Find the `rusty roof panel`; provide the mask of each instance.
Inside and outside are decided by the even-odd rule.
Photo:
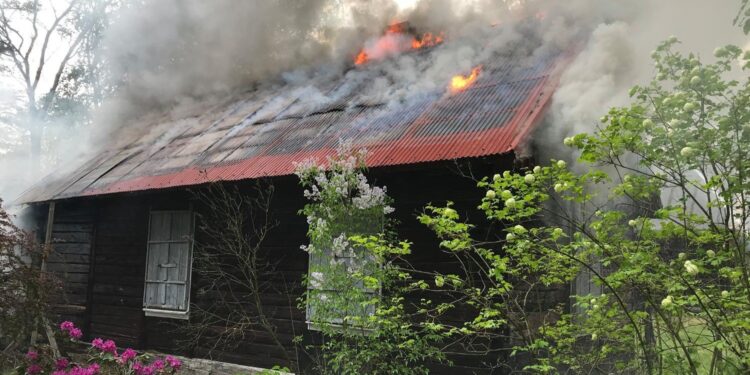
[[[561,69],[572,56],[560,55],[521,66],[515,65],[509,56],[485,63],[479,78],[471,87],[456,93],[443,89],[426,92],[404,103],[387,105],[361,95],[372,83],[355,74],[347,74],[318,88],[304,87],[286,91],[280,88],[246,92],[229,99],[187,107],[181,112],[182,118],[174,114],[149,116],[143,120],[146,130],[143,134],[129,134],[119,137],[119,147],[103,151],[72,172],[49,176],[26,192],[18,201],[33,202],[74,197],[192,185],[214,181],[247,179],[292,174],[297,163],[309,158],[321,159],[333,154],[340,142],[345,141],[355,147],[368,149],[367,164],[372,167],[425,162],[505,153],[514,150],[538,121],[556,85]],[[314,105],[302,100],[313,96]]]

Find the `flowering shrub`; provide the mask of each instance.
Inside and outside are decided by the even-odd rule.
[[[315,372],[323,374],[418,374],[427,373],[425,362],[429,360],[439,361],[445,359],[436,342],[442,337],[411,322],[416,320],[406,312],[403,287],[412,277],[396,265],[400,257],[410,253],[408,242],[393,243],[388,235],[389,222],[386,216],[393,212],[385,187],[372,186],[364,174],[364,152],[351,151],[341,148],[336,156],[329,158],[326,166],[311,162],[297,166],[297,174],[305,188],[304,195],[310,201],[301,212],[307,217],[309,245],[301,248],[310,254],[310,268],[306,281],[308,288],[303,300],[311,325],[322,332],[325,338],[322,342],[306,346],[316,361]]]
[[[63,375],[137,375],[176,374],[180,369],[182,365],[180,360],[172,356],[167,356],[163,358],[155,358],[147,354],[138,354],[135,350],[128,348],[119,353],[114,340],[104,340],[100,338],[95,338],[87,352],[88,358],[85,363],[74,363],[65,357],[55,358],[49,348],[37,349],[32,348],[27,352],[23,366],[19,368],[19,373],[30,375],[42,374]],[[82,337],[82,331],[69,321],[64,321],[59,326],[61,333],[74,343]]]

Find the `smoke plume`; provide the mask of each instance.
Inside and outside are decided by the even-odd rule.
[[[728,44],[747,45],[748,39],[739,28],[733,26],[732,22],[740,3],[729,1],[675,0],[635,0],[619,5],[615,12],[614,2],[598,1],[600,14],[607,14],[602,20],[589,23],[583,49],[562,76],[560,84],[553,98],[553,102],[545,124],[536,135],[535,141],[544,152],[542,159],[556,158],[574,161],[576,156],[572,150],[561,145],[564,137],[595,130],[600,117],[606,114],[610,107],[628,104],[628,90],[634,85],[647,83],[656,73],[649,55],[658,43],[673,35],[682,41],[681,50],[697,53],[699,57],[711,60],[714,48]],[[578,14],[585,14],[591,1],[574,1],[569,4]]]
[[[153,125],[161,120],[195,116],[219,103],[231,102],[236,95],[254,90],[259,101],[267,100],[245,124],[266,120],[278,108],[293,104],[287,112],[300,116],[325,109],[344,101],[347,106],[376,104],[403,105],[445,88],[453,75],[466,74],[477,65],[510,62],[518,66],[565,51],[581,51],[564,74],[543,128],[535,136],[534,142],[547,152],[540,157],[575,158],[559,145],[563,137],[591,129],[610,106],[625,103],[629,86],[644,81],[651,73],[649,53],[659,41],[673,34],[684,41],[684,49],[708,55],[719,43],[747,44],[745,37],[731,24],[737,3],[694,0],[570,0],[566,1],[544,0],[417,0],[412,8],[401,10],[395,0],[246,0],[145,0],[126,4],[107,32],[103,46],[112,77],[121,90],[96,113],[97,133],[91,147],[84,149],[90,153],[146,135],[163,145],[180,132]],[[390,24],[407,20],[413,33],[445,33],[445,41],[426,53],[395,53],[357,68],[352,64],[360,48],[376,42]],[[345,82],[333,90],[332,82]]]

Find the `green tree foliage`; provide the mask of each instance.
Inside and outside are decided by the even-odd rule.
[[[563,160],[514,173],[507,171],[478,183],[487,192],[479,206],[488,220],[505,228],[504,241],[476,240],[473,229],[448,203],[445,207],[429,206],[418,219],[439,237],[442,251],[455,257],[460,266],[451,274],[408,268],[409,243],[396,243],[387,232],[388,200],[383,191],[370,187],[360,168],[361,156],[345,156],[330,160],[327,169],[313,164],[301,168],[299,174],[311,202],[302,212],[308,217],[311,259],[322,250],[377,262],[352,263],[312,262],[305,305],[319,314],[324,341],[316,347],[321,373],[379,372],[381,363],[389,363],[389,373],[426,373],[425,360],[444,360],[449,346],[484,339],[504,344],[482,347],[486,354],[503,353],[491,367],[505,366],[521,372],[544,373],[744,374],[750,371],[750,268],[748,256],[750,225],[750,82],[726,79],[738,65],[744,71],[750,67],[750,54],[732,45],[716,49],[714,63],[703,63],[696,55],[675,53],[676,38],[669,38],[653,52],[657,75],[651,83],[631,89],[632,105],[610,110],[596,132],[567,138],[562,143],[579,151],[579,164],[573,169]],[[539,308],[530,296],[545,290],[567,288],[586,275],[592,288],[572,295],[571,302]],[[462,321],[444,319],[455,309],[459,310]],[[374,230],[363,223],[383,225]],[[366,292],[381,289],[382,295]],[[404,296],[412,298],[407,308]]]
[[[738,26],[742,27],[744,34],[750,34],[750,0],[741,0],[740,10],[734,20],[734,24]]]
[[[497,324],[515,319],[507,298],[492,298],[510,294],[510,278],[534,278],[543,286],[570,285],[583,270],[604,293],[575,295],[572,309],[560,309],[557,318],[538,324],[522,334],[525,344],[515,346],[514,353],[529,352],[536,359],[525,370],[544,373],[586,373],[592,371],[659,374],[746,373],[750,370],[750,270],[748,259],[750,172],[750,82],[724,79],[738,65],[749,68],[750,54],[732,45],[716,49],[714,63],[705,63],[692,54],[686,56],[673,51],[678,41],[672,37],[652,52],[658,74],[650,84],[632,88],[633,105],[611,109],[597,132],[564,139],[565,144],[580,151],[580,161],[589,171],[577,174],[563,160],[518,173],[505,173],[478,184],[488,192],[480,207],[489,219],[505,224],[507,236],[501,253],[485,250],[486,244],[471,240],[470,229],[446,208],[430,207],[422,218],[443,240],[443,247],[451,250],[477,252],[492,266],[487,269],[495,281],[490,292],[476,299],[483,307],[467,327],[472,333],[486,329],[484,317],[491,316]]]

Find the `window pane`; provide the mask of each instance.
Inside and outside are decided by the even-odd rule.
[[[364,325],[366,318],[375,312],[374,298],[378,297],[379,290],[366,288],[361,278],[353,275],[372,275],[380,266],[372,255],[367,253],[366,249],[349,245],[344,249],[341,245],[334,246],[334,242],[316,244],[317,251],[310,253],[309,258],[308,288],[309,296],[307,310],[307,316],[311,329],[321,328],[316,323],[344,324],[344,317],[350,318],[347,324]],[[382,211],[371,217],[356,215],[331,225],[347,237],[354,235],[372,235],[380,232],[383,224]]]
[[[169,255],[169,243],[157,243],[152,245],[151,243],[148,254],[149,258],[147,262],[147,271],[146,278],[150,281],[167,281],[167,270],[159,265],[168,263]]]
[[[159,282],[167,280],[167,270],[160,266],[168,261],[169,248],[169,244],[165,243],[157,243],[155,244],[150,244],[148,254],[146,278],[145,304],[148,306],[158,306],[162,305],[166,302],[165,293],[165,285]]]
[[[151,212],[151,220],[146,269],[146,281],[144,293],[144,307],[159,308],[173,310],[186,310],[188,303],[188,282],[190,274],[190,252],[192,228],[192,213],[188,211]]]
[[[152,212],[151,216],[150,235],[149,241],[162,241],[169,240],[170,236],[170,228],[171,222],[169,213],[159,212]]]
[[[166,306],[173,309],[178,309],[182,310],[186,308],[185,303],[185,295],[186,285],[182,284],[166,284]]]
[[[170,240],[186,240],[190,236],[191,230],[191,213],[187,211],[183,212],[173,212],[171,222],[171,233]]]
[[[180,281],[184,282],[187,281],[189,262],[189,243],[185,242],[185,243],[170,243],[169,263],[174,265],[174,267],[169,269],[167,275],[169,281]]]

